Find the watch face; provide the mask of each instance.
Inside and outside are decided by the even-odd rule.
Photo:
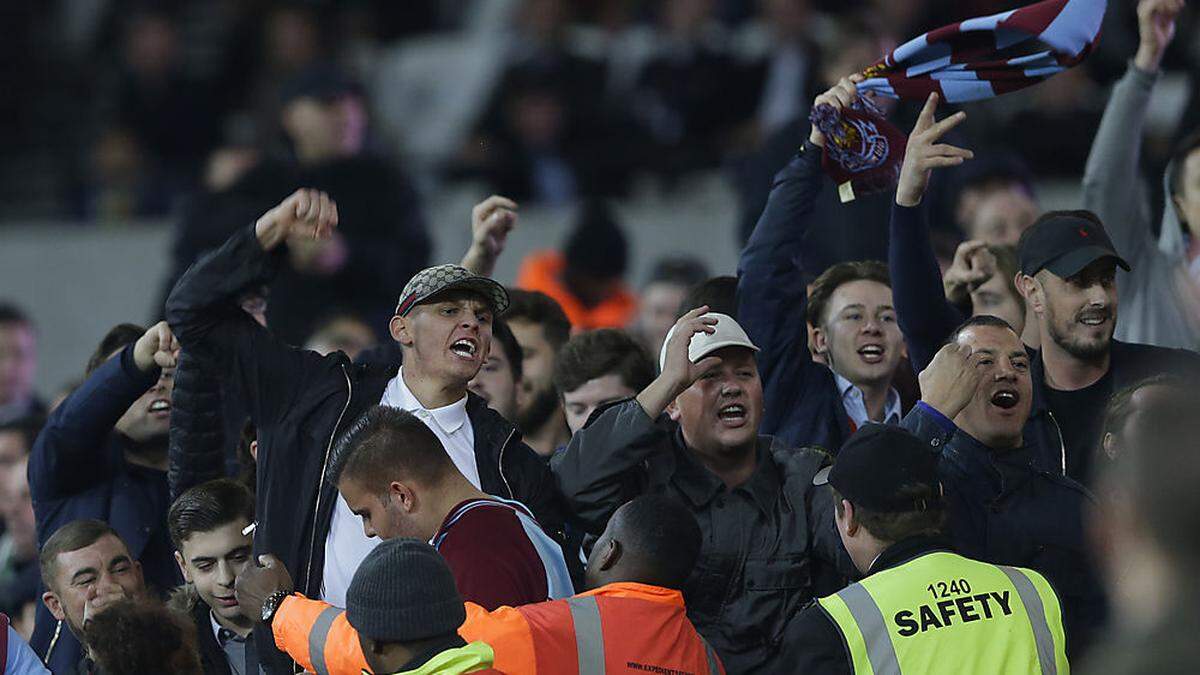
[[[265,623],[270,621],[281,600],[280,594],[277,592],[268,596],[264,602],[262,609],[262,621]]]

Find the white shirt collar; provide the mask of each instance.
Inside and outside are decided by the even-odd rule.
[[[463,426],[467,419],[467,413],[466,409],[467,399],[465,395],[460,400],[441,408],[431,409],[426,408],[415,396],[407,386],[403,378],[403,368],[401,367],[396,376],[388,383],[382,404],[402,409],[409,412],[425,411],[430,415],[441,430],[448,435],[457,432]]]
[[[838,373],[833,372],[843,404],[846,408],[849,415],[856,425],[860,426],[868,421],[863,394],[860,388]],[[898,423],[902,417],[901,401],[898,392],[894,387],[889,387],[883,418],[883,422],[889,424]]]

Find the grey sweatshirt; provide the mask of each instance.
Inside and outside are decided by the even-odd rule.
[[[1158,74],[1142,72],[1131,64],[1126,73],[1114,87],[1088,157],[1083,180],[1083,206],[1099,215],[1119,254],[1132,266],[1130,273],[1118,269],[1117,285],[1119,302],[1118,323],[1115,336],[1119,340],[1167,347],[1200,349],[1200,287],[1190,274],[1182,228],[1167,189],[1160,234],[1156,243],[1152,233],[1149,197],[1139,174],[1139,159],[1146,111]]]

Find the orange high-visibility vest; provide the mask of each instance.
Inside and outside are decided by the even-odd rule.
[[[569,598],[513,608],[504,606],[490,613],[477,605],[466,602],[467,620],[458,631],[466,641],[490,644],[496,657],[492,667],[508,675],[553,675],[664,672],[700,675],[724,675],[725,671],[716,654],[687,619],[682,594],[678,591],[635,583],[615,583]],[[367,668],[357,634],[347,621],[343,610],[294,594],[281,604],[272,623],[276,645],[308,670],[333,675],[358,675]]]
[[[566,262],[561,254],[555,251],[543,251],[531,254],[523,262],[517,275],[516,286],[521,289],[542,292],[554,299],[563,309],[575,332],[604,328],[624,328],[634,320],[637,309],[637,298],[623,285],[619,286],[612,295],[606,298],[596,306],[589,308],[569,292],[561,280],[561,274]]]

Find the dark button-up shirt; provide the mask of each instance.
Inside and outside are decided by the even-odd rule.
[[[567,499],[593,530],[598,530],[621,503],[639,493],[659,493],[677,498],[692,509],[704,538],[700,556],[684,591],[689,619],[718,652],[730,673],[790,672],[790,667],[779,659],[781,645],[789,640],[797,611],[812,598],[841,589],[852,569],[834,527],[832,496],[827,486],[812,486],[812,477],[829,459],[817,450],[782,448],[769,436],[758,437],[755,471],[745,483],[731,489],[704,466],[686,446],[676,425],[665,418],[652,421],[634,400],[609,407],[575,435],[566,451],[553,461]]]

